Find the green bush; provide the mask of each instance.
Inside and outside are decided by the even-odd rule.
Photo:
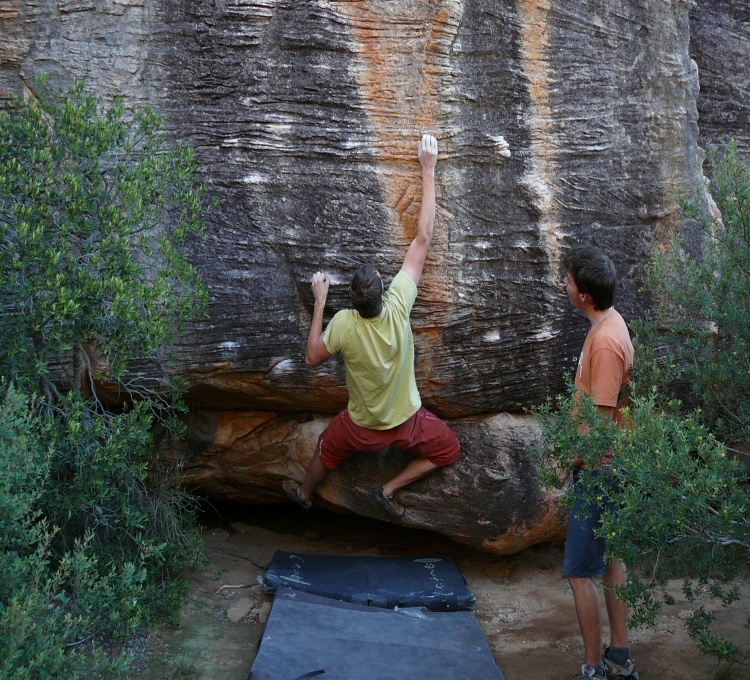
[[[76,541],[61,559],[51,547],[58,531],[39,510],[40,497],[49,484],[51,461],[51,446],[42,443],[44,433],[39,431],[38,404],[29,404],[24,396],[12,387],[4,387],[0,403],[0,468],[5,472],[0,477],[0,650],[0,677],[19,680],[28,678],[83,677],[100,672],[116,672],[126,660],[125,656],[96,653],[96,647],[76,644],[88,642],[97,631],[97,621],[88,612],[105,607],[120,607],[120,602],[110,598],[91,607],[83,598],[100,596],[103,578],[97,574],[95,553],[87,541]]]
[[[701,408],[701,419],[731,447],[746,458],[750,442],[750,168],[739,160],[735,144],[731,144],[723,155],[713,152],[710,156],[713,166],[710,191],[719,212],[707,214],[698,197],[680,201],[686,214],[699,226],[704,237],[699,248],[691,247],[675,232],[665,252],[657,252],[647,271],[646,290],[655,296],[657,304],[649,315],[633,324],[636,334],[638,362],[634,369],[639,384],[656,386],[661,394],[670,397],[679,396],[683,401]]]
[[[165,470],[155,454],[151,436],[152,417],[145,402],[137,402],[120,414],[92,412],[78,395],[70,393],[59,404],[67,419],[51,418],[47,427],[51,451],[49,483],[37,502],[45,515],[59,527],[51,546],[57,554],[66,554],[82,539],[94,552],[102,579],[97,588],[84,593],[76,587],[82,606],[88,597],[95,598],[86,611],[100,612],[98,631],[117,638],[125,638],[140,625],[153,623],[157,614],[174,615],[179,609],[185,586],[182,576],[184,567],[201,563],[202,557],[201,544],[196,534],[194,512],[196,501],[176,485],[176,471]]]
[[[187,248],[203,229],[202,215],[207,206],[190,149],[167,144],[160,119],[152,110],[126,111],[121,98],[115,96],[108,107],[76,81],[67,92],[53,93],[46,78],[37,81],[37,100],[12,99],[0,112],[0,374],[4,379],[0,393],[0,541],[0,676],[12,678],[95,677],[118,674],[128,666],[120,643],[161,616],[177,617],[186,586],[185,571],[204,561],[194,519],[195,502],[177,486],[178,471],[164,467],[153,444],[154,422],[180,433],[174,415],[181,409],[180,386],[165,373],[149,381],[129,371],[135,360],[162,361],[186,321],[205,310],[207,295],[196,269],[187,261]],[[119,392],[121,404],[107,406],[98,397],[102,383]]]
[[[700,592],[726,604],[738,598],[737,582],[750,574],[750,518],[748,514],[748,496],[743,467],[737,459],[727,454],[726,447],[701,423],[696,413],[685,414],[679,402],[657,403],[655,393],[635,398],[624,414],[629,426],[619,428],[604,418],[588,396],[561,395],[538,410],[545,447],[539,458],[545,485],[558,486],[556,466],[570,467],[576,454],[584,460],[587,470],[578,479],[584,494],[590,499],[614,498],[618,508],[616,513],[604,512],[599,534],[607,539],[607,556],[623,560],[630,567],[628,583],[620,595],[629,604],[632,625],[652,624],[660,606],[659,588],[669,578],[684,578],[684,594],[691,600]],[[726,661],[737,661],[749,651],[744,640],[731,641],[711,630],[711,616],[701,609],[690,623],[690,631],[702,650]],[[616,452],[610,467],[602,469],[598,462],[605,451]],[[588,431],[581,435],[578,424],[588,423]],[[587,473],[598,469],[597,476]]]
[[[3,321],[0,330],[0,373],[34,390],[39,383],[46,392],[54,389],[49,370],[61,361],[75,390],[79,388],[83,368],[89,368],[89,378],[121,379],[131,359],[153,356],[176,339],[184,321],[205,309],[206,291],[196,270],[187,260],[186,249],[193,235],[201,233],[205,188],[197,184],[191,149],[181,146],[168,146],[164,139],[161,118],[149,108],[127,112],[119,96],[106,111],[99,99],[86,93],[81,81],[55,98],[45,77],[38,80],[38,101],[28,103],[16,98],[0,111],[0,264]],[[153,388],[131,378],[123,388],[154,397]]]

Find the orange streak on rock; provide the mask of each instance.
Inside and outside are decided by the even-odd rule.
[[[463,3],[457,0],[408,0],[399,2],[348,2],[337,4],[337,10],[348,18],[360,57],[359,79],[364,104],[375,139],[374,154],[380,163],[378,169],[383,195],[391,216],[391,229],[394,243],[405,250],[415,234],[421,199],[421,182],[416,154],[418,141],[423,133],[434,134],[438,139],[440,153],[445,136],[440,130],[441,96],[450,88],[451,46],[460,25]],[[426,268],[426,278],[441,265],[448,247],[446,235],[446,213],[438,206],[434,236]],[[433,301],[450,300],[452,288],[448,285],[438,290],[432,289],[425,303],[430,308]],[[440,155],[436,182],[440,176]]]
[[[539,129],[546,130],[546,123],[549,116],[548,87],[547,75],[548,27],[547,19],[550,9],[550,3],[546,0],[521,0],[518,4],[518,10],[521,20],[520,32],[523,41],[522,45],[525,73],[529,81],[529,91],[534,105],[537,109],[539,115],[544,117],[539,120]]]
[[[336,8],[346,15],[359,50],[360,61],[359,81],[362,88],[364,105],[376,139],[374,151],[381,163],[380,169],[384,193],[388,206],[394,213],[394,222],[402,223],[403,238],[410,240],[415,228],[418,210],[409,210],[413,203],[419,204],[419,182],[415,167],[417,142],[423,133],[435,134],[440,142],[439,119],[441,94],[449,86],[441,81],[450,73],[450,46],[458,29],[461,15],[461,3],[454,0],[442,0],[427,2],[422,1],[382,3],[352,2],[340,3]]]

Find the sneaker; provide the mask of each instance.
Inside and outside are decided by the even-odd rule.
[[[639,680],[638,672],[634,670],[634,661],[631,657],[622,665],[616,663],[607,657],[608,647],[605,651],[603,660],[605,667],[607,680]]]
[[[310,498],[303,500],[299,495],[300,484],[292,480],[288,479],[283,482],[282,487],[283,492],[286,497],[300,506],[305,510],[309,510],[312,506],[312,499]]]
[[[581,668],[581,673],[572,680],[607,680],[607,677],[598,672],[596,668],[584,663]]]
[[[396,519],[403,519],[406,509],[396,501],[393,496],[389,497],[384,496],[382,484],[373,489],[373,496],[377,503],[383,507],[390,515]]]

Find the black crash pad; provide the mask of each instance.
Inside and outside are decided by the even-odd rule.
[[[285,587],[342,601],[382,608],[407,607],[423,607],[436,612],[473,610],[475,601],[453,559],[448,557],[403,558],[399,557],[336,556],[294,553],[277,550],[263,580],[264,592],[274,593],[277,588]]]
[[[432,612],[420,607],[392,610],[347,603],[281,587],[276,593],[264,634],[248,680],[300,680],[310,678],[322,680],[491,680],[504,680],[504,676],[495,663],[481,629],[472,611]]]

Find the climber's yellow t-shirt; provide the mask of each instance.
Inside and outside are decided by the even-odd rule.
[[[409,316],[417,294],[416,283],[401,270],[393,280],[384,298],[383,308],[379,316],[368,319],[362,318],[356,310],[348,309],[336,313],[324,332],[323,339],[330,354],[340,353],[344,359],[349,397],[348,408],[350,418],[355,424],[372,429],[383,430],[392,428],[403,423],[419,410],[421,401],[416,384],[414,370],[414,348]]]

